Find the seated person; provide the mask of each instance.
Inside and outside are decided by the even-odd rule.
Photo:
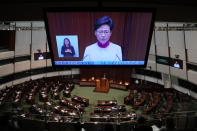
[[[155,120],[154,125],[151,126],[153,130],[154,131],[160,131],[160,130],[162,126],[162,121],[160,120],[157,121],[156,122]]]
[[[137,125],[134,129],[134,131],[153,131],[153,130],[151,126],[146,125],[146,119],[143,117],[139,117],[137,121]]]
[[[95,43],[86,47],[85,52],[83,57],[83,61],[122,61],[122,51],[120,46],[109,41],[110,38],[112,33],[113,26],[113,22],[111,18],[107,16],[103,16],[99,18],[94,25],[94,29],[95,35],[98,41]]]
[[[171,117],[167,117],[165,123],[165,127],[161,128],[160,131],[177,131],[175,127],[175,123],[173,118]]]
[[[39,54],[38,60],[43,60],[44,58],[45,57],[41,54]]]
[[[174,64],[174,67],[179,68],[180,68],[180,64],[176,61]]]

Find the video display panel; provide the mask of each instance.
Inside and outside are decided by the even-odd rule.
[[[76,66],[119,66],[146,66],[154,24],[155,13],[155,9],[145,9],[123,8],[96,8],[80,9],[74,10],[71,8],[62,9],[56,8],[51,8],[45,9],[45,22],[49,46],[50,48],[52,63],[53,65],[64,66],[69,66],[67,65]]]

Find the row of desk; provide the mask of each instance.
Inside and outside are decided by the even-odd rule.
[[[122,122],[127,121],[136,120],[137,117],[135,113],[123,112],[119,113],[113,114],[92,114],[90,118],[90,121],[95,122]]]
[[[90,121],[95,122],[120,122],[134,120],[136,118],[136,114],[135,113],[131,113],[127,112],[125,105],[118,105],[118,104],[117,100],[98,100],[96,106],[94,108],[94,113],[92,113],[90,117]]]

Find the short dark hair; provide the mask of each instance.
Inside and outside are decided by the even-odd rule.
[[[167,117],[166,120],[166,128],[169,129],[174,129],[175,127],[175,123],[173,118],[171,117]]]
[[[146,119],[142,116],[140,116],[137,121],[139,125],[140,124],[145,124],[146,123]]]
[[[101,26],[106,24],[109,25],[111,32],[113,29],[114,25],[112,19],[108,16],[103,16],[99,18],[98,18],[95,23],[94,26],[94,31],[95,31]]]

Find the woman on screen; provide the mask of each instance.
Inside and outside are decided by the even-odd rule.
[[[110,38],[112,33],[113,26],[113,22],[111,18],[107,16],[103,16],[98,19],[97,20],[94,25],[94,29],[95,35],[97,39],[97,42],[93,44],[86,47],[85,52],[83,57],[83,61],[122,61],[122,51],[120,46],[109,41]]]
[[[61,54],[65,57],[73,57],[75,54],[74,48],[73,47],[70,43],[70,41],[67,37],[66,39],[65,37],[63,45],[61,49]]]
[[[180,68],[180,63],[179,65],[178,61],[175,61],[174,66],[176,68]]]

